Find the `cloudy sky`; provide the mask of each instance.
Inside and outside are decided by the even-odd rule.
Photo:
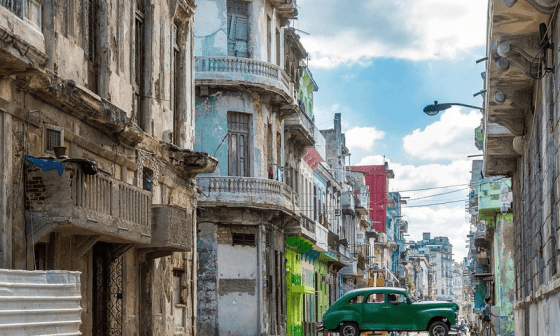
[[[467,156],[481,154],[474,146],[474,128],[480,125],[481,115],[479,111],[455,107],[435,117],[428,117],[422,111],[424,106],[434,101],[481,106],[482,98],[472,96],[483,88],[481,74],[484,70],[484,62],[476,64],[476,60],[485,56],[485,43],[487,0],[298,0],[299,20],[294,22],[294,27],[310,34],[299,33],[310,56],[309,64],[319,88],[315,96],[315,114],[317,126],[321,129],[332,128],[334,113],[341,112],[352,164],[381,164],[386,160],[396,176],[390,183],[390,191],[402,191],[402,195],[410,197],[408,205],[402,209],[409,224],[410,240],[421,239],[422,231],[449,237],[454,247],[455,260],[460,260],[466,255],[465,240],[469,229],[464,202],[467,198],[472,158]],[[446,186],[453,187],[419,191],[413,190]],[[448,202],[434,207],[425,205]]]

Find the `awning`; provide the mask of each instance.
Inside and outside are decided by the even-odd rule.
[[[313,147],[308,147],[307,149],[307,153],[303,158],[303,159],[310,167],[313,170],[317,169],[317,168],[320,163],[320,162],[325,161],[321,156],[319,152]]]

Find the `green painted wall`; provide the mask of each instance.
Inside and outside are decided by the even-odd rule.
[[[300,84],[298,92],[300,99],[305,107],[305,112],[309,118],[313,118],[313,97],[314,87],[313,82],[308,70],[305,70],[303,74],[300,78]]]
[[[286,309],[287,313],[287,335],[302,335],[303,327],[302,329],[303,315],[303,305],[302,294],[297,293],[293,290],[295,285],[302,285],[302,273],[301,264],[298,259],[302,256],[287,245],[285,251],[285,256],[287,260],[286,267],[287,301]]]
[[[318,288],[317,288],[319,296],[318,299],[319,304],[318,307],[318,311],[317,322],[322,321],[322,317],[324,313],[329,307],[329,285],[327,282],[321,281],[321,277],[328,275],[328,267],[327,263],[319,261],[314,262],[316,263],[314,269],[317,274],[318,272]]]

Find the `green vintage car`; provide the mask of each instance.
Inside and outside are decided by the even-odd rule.
[[[357,336],[363,331],[428,331],[433,336],[448,336],[449,328],[456,323],[456,319],[459,307],[456,303],[443,301],[414,301],[406,289],[389,287],[372,287],[350,291],[334,303],[325,313],[323,317],[323,322],[318,324],[319,330],[339,332],[343,336]]]

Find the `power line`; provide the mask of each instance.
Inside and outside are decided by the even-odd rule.
[[[409,201],[413,201],[422,199],[429,198],[442,195],[453,193],[466,190],[468,190],[471,188],[464,188],[460,189],[443,193],[435,194],[427,196],[420,197],[416,198],[406,199],[407,203]]]
[[[425,207],[439,205],[453,203],[463,202],[467,202],[466,198],[461,200],[458,200],[445,202],[435,203],[423,205],[404,206],[402,207],[406,208],[423,207]]]

